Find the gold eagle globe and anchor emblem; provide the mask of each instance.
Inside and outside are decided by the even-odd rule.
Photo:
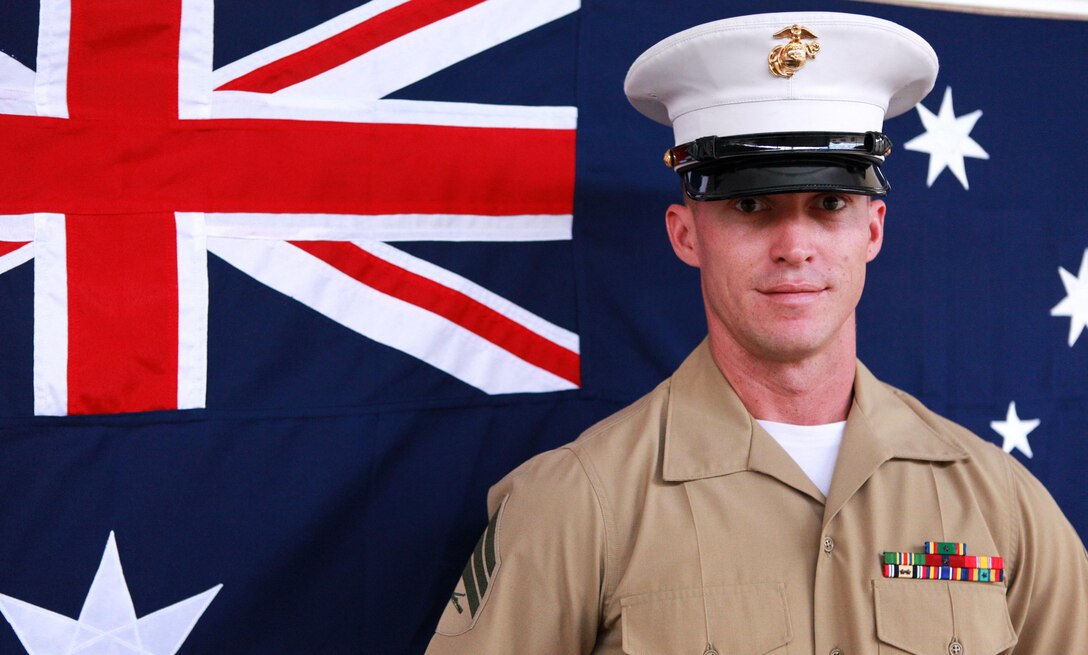
[[[779,39],[790,38],[789,43],[775,46],[768,57],[768,62],[771,73],[779,77],[790,78],[807,63],[807,59],[814,59],[820,48],[820,44],[814,41],[806,42],[801,39],[815,39],[820,38],[806,27],[796,24],[785,28],[774,34],[773,38]]]

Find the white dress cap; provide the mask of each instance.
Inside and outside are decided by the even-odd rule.
[[[884,120],[910,110],[933,88],[938,70],[937,55],[924,39],[900,25],[874,17],[832,12],[791,12],[742,16],[704,24],[673,35],[644,52],[629,69],[624,89],[633,107],[651,119],[674,128],[675,144],[687,143],[700,137],[789,132],[881,132]],[[790,78],[773,74],[768,60],[774,47],[791,45],[802,61]],[[775,38],[796,25],[806,29]]]

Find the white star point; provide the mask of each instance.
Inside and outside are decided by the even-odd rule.
[[[93,653],[144,655],[175,655],[197,622],[223,585],[218,586],[137,620],[127,584],[124,577],[114,535],[111,531],[99,568],[86,598],[78,620],[72,619],[0,593],[0,611],[10,624],[29,655],[87,655]]]
[[[991,421],[990,425],[992,429],[1003,437],[1003,450],[1009,454],[1014,448],[1019,450],[1029,459],[1034,456],[1027,436],[1040,425],[1040,419],[1021,420],[1016,411],[1015,400],[1009,404],[1005,421]]]
[[[1051,309],[1050,315],[1057,317],[1070,317],[1070,326],[1068,338],[1068,345],[1072,348],[1083,331],[1088,328],[1088,248],[1086,247],[1077,276],[1059,266],[1059,273],[1067,295],[1064,299]]]
[[[955,117],[951,87],[947,87],[938,113],[935,115],[920,103],[916,106],[926,132],[905,143],[904,149],[930,154],[929,166],[927,178],[927,187],[931,187],[939,175],[945,168],[949,169],[965,189],[969,189],[969,185],[964,158],[969,157],[981,159],[989,159],[989,154],[969,135],[983,112],[977,110],[959,117]]]

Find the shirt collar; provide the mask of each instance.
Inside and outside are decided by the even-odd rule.
[[[822,500],[822,496],[791,459],[753,419],[713,360],[705,339],[687,358],[671,378],[665,432],[663,476],[666,481],[685,481],[732,474],[740,471],[757,470],[770,474]],[[880,463],[893,458],[932,461],[950,461],[967,458],[965,451],[941,435],[908,404],[900,393],[876,379],[863,364],[857,362],[853,399],[830,497],[852,494]],[[851,475],[838,475],[838,467],[847,467]]]

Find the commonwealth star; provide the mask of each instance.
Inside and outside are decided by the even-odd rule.
[[[939,112],[935,115],[920,103],[916,106],[926,132],[909,141],[904,145],[905,149],[930,154],[927,184],[930,188],[943,169],[948,168],[960,182],[964,189],[969,189],[964,157],[989,159],[989,154],[969,135],[977,121],[982,115],[982,111],[978,110],[958,117],[954,113],[951,87],[947,87]]]
[[[99,568],[84,603],[78,621],[0,593],[0,610],[11,625],[29,655],[174,655],[222,586],[218,585],[198,595],[137,619],[127,584],[124,577],[114,535],[111,531]]]

